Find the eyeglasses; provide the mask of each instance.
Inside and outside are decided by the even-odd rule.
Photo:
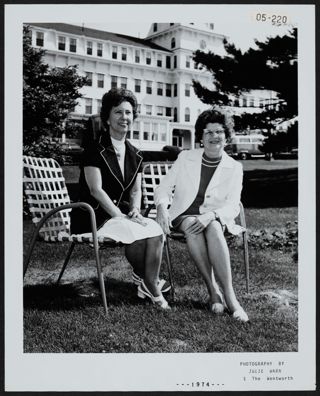
[[[212,131],[208,129],[204,129],[203,132],[205,136],[213,136],[214,134],[223,135],[225,134],[225,131],[223,129],[219,130]]]

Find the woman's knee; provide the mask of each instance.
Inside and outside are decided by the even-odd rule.
[[[206,236],[210,238],[211,237],[217,238],[220,239],[224,239],[224,235],[221,223],[219,221],[215,220],[211,221],[205,230]]]

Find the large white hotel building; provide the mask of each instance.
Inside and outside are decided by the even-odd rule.
[[[82,119],[100,112],[102,95],[112,87],[124,87],[133,91],[138,99],[140,115],[134,124],[129,137],[134,145],[145,150],[160,150],[167,144],[187,148],[194,148],[194,126],[197,116],[210,106],[201,102],[193,91],[192,80],[196,79],[210,89],[214,89],[213,77],[211,73],[196,68],[192,59],[193,52],[198,49],[215,53],[221,55],[225,53],[223,42],[225,36],[215,32],[213,23],[198,24],[166,23],[152,23],[147,37],[143,39],[115,33],[62,23],[27,23],[32,33],[32,46],[46,50],[44,61],[52,67],[63,67],[77,64],[79,73],[87,76],[89,82],[81,91],[83,95],[70,117]],[[233,111],[237,113],[242,112],[258,112],[275,100],[274,93],[264,90],[255,90],[234,101]]]

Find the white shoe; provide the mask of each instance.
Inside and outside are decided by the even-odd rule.
[[[249,320],[248,316],[241,306],[240,308],[233,312],[232,316],[235,320],[243,322],[248,322]]]
[[[171,289],[171,285],[164,279],[160,279],[158,283],[158,286],[161,292],[163,293],[167,292]],[[132,272],[132,279],[135,285],[139,286],[141,283],[143,279],[138,276],[135,272]]]
[[[217,314],[221,314],[225,311],[225,307],[224,304],[220,303],[213,303],[210,308],[212,312],[212,313]]]
[[[143,280],[142,281],[141,283],[138,287],[138,295],[140,298],[144,298],[148,297],[152,302],[152,303],[157,305],[163,309],[170,309],[170,307],[168,303],[165,299],[162,294],[159,296],[153,296],[146,286]]]

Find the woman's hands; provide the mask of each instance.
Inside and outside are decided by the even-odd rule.
[[[168,210],[167,209],[164,205],[159,205],[157,208],[157,215],[156,220],[161,227],[164,233],[166,234],[170,234],[170,227],[172,227],[172,226]]]
[[[216,218],[215,214],[212,212],[207,212],[196,217],[194,221],[185,229],[185,232],[189,234],[200,234],[207,227],[210,222]]]
[[[128,214],[128,216],[132,218],[136,218],[140,219],[144,217],[141,215],[140,211],[137,207],[133,207],[135,208],[132,208]]]

